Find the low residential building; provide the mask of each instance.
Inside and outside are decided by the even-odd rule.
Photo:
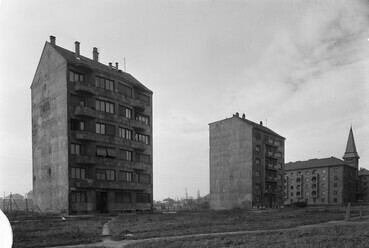
[[[285,204],[287,205],[299,202],[305,202],[310,205],[327,204],[345,204],[350,202],[352,203],[357,201],[357,192],[358,172],[357,170],[359,157],[357,153],[352,129],[351,127],[345,153],[342,160],[334,157],[319,159],[312,159],[305,161],[301,161],[286,163],[285,168]]]
[[[359,185],[358,190],[359,188],[358,197],[358,201],[361,202],[369,202],[369,170],[365,169],[366,168],[361,168],[359,171]]]
[[[209,124],[210,130],[210,208],[215,210],[224,209],[262,207],[278,207],[283,206],[283,186],[284,164],[284,144],[285,138],[268,128],[264,126],[262,122],[259,124],[246,119],[244,114],[241,118],[237,112],[233,117],[215,122]]]

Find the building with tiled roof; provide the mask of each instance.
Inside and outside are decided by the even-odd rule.
[[[92,60],[80,54],[80,43],[75,41],[75,51],[70,51],[57,45],[55,37],[50,36],[50,42],[46,42],[31,86],[32,100],[32,137],[33,159],[33,197],[35,208],[41,211],[63,212],[71,214],[115,212],[152,209],[153,180],[152,157],[153,152],[152,129],[152,91],[131,75],[119,69],[118,63],[105,65],[100,62],[97,48],[92,48]]]
[[[287,163],[285,165],[285,205],[293,204],[297,202],[305,202],[310,205],[327,204],[343,204],[357,202],[358,165],[358,161],[359,157],[357,153],[352,129],[351,127],[349,134],[347,145],[343,160],[333,157],[318,159],[310,159],[306,161],[299,161]]]
[[[253,208],[278,207],[283,206],[283,186],[284,164],[284,146],[285,138],[272,130],[264,126],[262,122],[259,124],[246,119],[244,113],[241,118],[237,112],[233,117],[218,121],[209,124],[210,140],[210,208],[217,210],[221,209],[244,208]]]

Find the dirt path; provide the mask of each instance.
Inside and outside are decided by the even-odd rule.
[[[198,237],[217,237],[227,235],[253,234],[267,234],[274,233],[297,230],[305,230],[312,229],[318,227],[331,227],[339,225],[357,225],[369,222],[369,216],[363,216],[361,221],[354,221],[359,219],[359,217],[351,218],[351,222],[339,221],[330,221],[328,222],[309,225],[306,225],[288,228],[267,230],[238,231],[230,232],[215,233],[199,234],[194,234],[177,236],[161,237],[144,239],[134,240],[126,240],[114,241],[109,238],[109,231],[108,226],[110,222],[114,220],[114,218],[111,219],[104,225],[102,233],[104,237],[103,241],[98,243],[86,244],[67,246],[57,246],[60,248],[72,248],[76,247],[85,248],[91,247],[90,248],[104,247],[111,248],[121,248],[126,246],[129,244],[134,244],[147,241],[170,240]]]

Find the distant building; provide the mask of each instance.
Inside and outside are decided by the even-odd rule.
[[[265,207],[276,207],[283,206],[283,186],[284,164],[284,144],[285,138],[265,126],[260,121],[260,125],[246,119],[244,114],[241,118],[237,112],[233,117],[223,120],[215,122],[209,124],[210,130],[210,208],[215,210],[224,209],[240,208]]]
[[[298,202],[306,202],[310,205],[327,204],[343,204],[356,202],[357,198],[358,169],[359,157],[357,153],[352,129],[351,127],[349,134],[346,150],[342,160],[334,157],[319,159],[312,159],[305,161],[301,161],[286,163],[285,168],[285,204],[292,204]]]
[[[32,98],[32,136],[33,158],[33,199],[36,209],[43,211],[63,212],[72,214],[81,213],[99,213],[119,211],[144,210],[152,209],[153,194],[152,145],[152,92],[131,75],[118,69],[118,63],[106,65],[100,63],[97,48],[93,48],[92,59],[80,55],[80,43],[75,41],[75,51],[73,52],[56,45],[55,37],[50,36],[50,42],[46,42],[31,86]]]

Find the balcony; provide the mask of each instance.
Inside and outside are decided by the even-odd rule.
[[[137,141],[132,141],[132,145],[133,149],[141,151],[144,151],[145,150],[147,145],[145,143]]]
[[[277,165],[272,164],[268,163],[267,165],[266,163],[266,169],[273,170],[277,171]]]
[[[74,84],[74,88],[76,92],[85,93],[92,95],[96,95],[96,88],[90,84],[89,84],[86,82],[75,82]]]
[[[96,139],[95,134],[89,132],[79,131],[72,131],[71,135],[73,139],[74,138],[78,140],[89,141],[94,141]]]
[[[274,176],[266,176],[265,179],[267,181],[273,182],[277,182],[278,181],[278,177]]]
[[[276,189],[265,189],[265,194],[277,194]]]
[[[95,118],[95,114],[96,116],[95,110],[89,107],[81,106],[77,106],[76,108],[75,106],[75,110],[74,112],[76,116],[83,116],[93,118]]]
[[[131,119],[130,122],[130,126],[132,126],[135,130],[140,132],[145,131],[148,126],[143,122],[142,121],[134,120]]]
[[[131,99],[131,104],[134,109],[138,111],[143,112],[145,109],[145,104],[141,101],[138,99]]]

